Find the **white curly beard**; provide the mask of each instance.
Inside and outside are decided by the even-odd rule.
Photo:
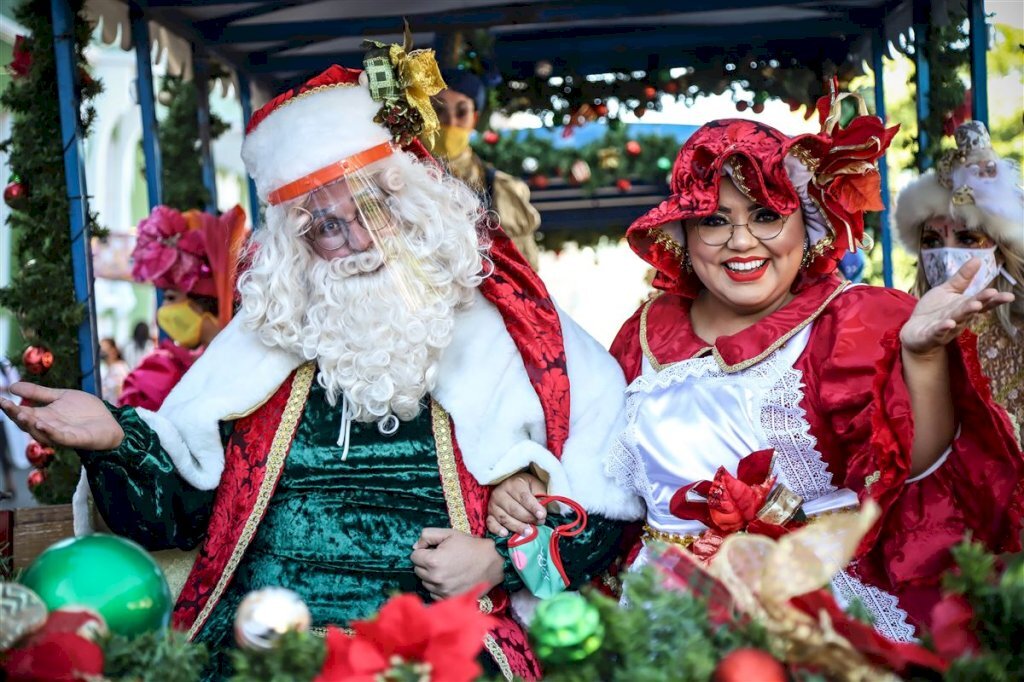
[[[316,360],[319,367],[318,381],[326,390],[328,400],[334,405],[341,394],[346,396],[352,420],[365,422],[374,421],[392,413],[402,420],[411,420],[420,413],[422,400],[436,385],[438,361],[452,339],[455,309],[463,302],[462,288],[452,282],[427,305],[410,305],[394,277],[407,277],[395,263],[372,273],[355,276],[344,275],[344,261],[320,261],[313,264],[310,276],[311,304],[306,311],[299,352],[307,359]]]

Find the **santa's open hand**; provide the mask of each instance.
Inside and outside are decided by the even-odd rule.
[[[900,340],[905,350],[918,355],[924,355],[942,347],[958,337],[976,315],[1013,301],[1013,294],[988,288],[971,297],[963,294],[982,264],[980,260],[972,258],[959,269],[956,274],[943,284],[931,289],[920,299],[900,333]]]
[[[538,477],[525,472],[520,472],[503,481],[494,487],[489,500],[487,523],[488,531],[505,538],[510,533],[521,533],[527,526],[541,524],[546,520],[546,511],[536,498],[546,493],[546,486]]]
[[[502,558],[491,539],[474,537],[452,529],[438,528],[424,528],[411,555],[415,573],[434,599],[442,599],[462,594],[484,582],[489,589],[501,583],[504,579]]]
[[[115,449],[124,438],[123,430],[100,399],[84,391],[48,388],[25,382],[17,382],[10,387],[11,393],[33,403],[33,407],[18,405],[11,401],[0,398],[0,408],[22,429],[43,445],[97,451]]]

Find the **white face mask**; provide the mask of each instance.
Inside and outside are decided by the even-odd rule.
[[[989,286],[998,275],[1001,269],[995,258],[996,247],[980,249],[941,247],[943,248],[922,249],[921,256],[926,279],[930,287],[936,287],[946,282],[967,262],[972,258],[981,259],[981,266],[970,284],[964,292],[964,296],[973,296]]]

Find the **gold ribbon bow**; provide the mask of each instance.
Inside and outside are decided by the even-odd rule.
[[[439,128],[439,120],[429,99],[447,87],[442,77],[432,49],[411,50],[412,42],[410,29],[406,21],[403,45],[394,44],[390,46],[389,57],[410,105],[418,111],[423,121],[423,135],[430,136]]]

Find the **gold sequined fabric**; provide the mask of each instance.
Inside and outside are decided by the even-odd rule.
[[[1001,324],[995,314],[991,312],[981,316],[971,329],[978,337],[978,354],[983,371],[990,379],[994,399],[1007,410],[1017,430],[1019,439],[1024,439],[1024,322],[1017,322],[1017,338],[1012,338]]]

